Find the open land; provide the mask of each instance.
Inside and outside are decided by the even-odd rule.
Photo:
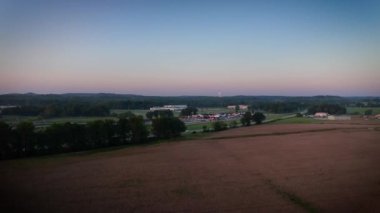
[[[380,210],[380,122],[356,118],[350,121],[327,121],[309,124],[295,124],[277,123],[238,128],[216,133],[205,134],[203,138],[188,141],[180,141],[125,148],[111,151],[70,154],[27,159],[19,159],[0,162],[0,197],[0,208],[11,211],[60,212],[163,212],[279,212],[316,212],[320,211],[337,212],[374,212]]]

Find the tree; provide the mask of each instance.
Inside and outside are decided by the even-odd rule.
[[[131,118],[130,119],[131,137],[131,142],[134,143],[141,143],[146,141],[149,133],[144,123],[144,120],[142,116],[135,116]]]
[[[227,124],[225,122],[221,121],[217,121],[213,123],[213,127],[214,131],[221,131],[227,129]]]
[[[203,132],[209,132],[209,129],[207,125],[203,125],[202,128]]]
[[[199,110],[195,107],[188,107],[186,108],[181,110],[181,111],[180,115],[183,116],[189,116],[196,115],[198,111]]]
[[[248,111],[247,113],[246,111],[241,119],[241,122],[243,126],[250,126],[251,124],[252,116],[251,112]]]
[[[232,120],[234,121],[231,121],[229,125],[231,129],[232,128],[236,128],[238,124],[236,120]]]
[[[346,108],[337,104],[317,104],[319,105],[314,105],[309,107],[308,110],[308,114],[314,114],[317,112],[326,112],[326,113],[334,115],[335,114],[346,114]]]
[[[117,124],[117,130],[118,136],[120,140],[121,144],[125,144],[130,137],[131,135],[131,125],[129,119],[125,118],[120,118]]]
[[[0,121],[0,159],[4,159],[9,157],[13,154],[12,151],[12,130],[10,126],[7,123]]]
[[[186,128],[185,124],[179,119],[174,117],[161,117],[159,118],[153,119],[152,124],[152,131],[154,135],[160,138],[169,138],[178,136],[187,129]]]
[[[169,110],[161,110],[157,111],[159,112],[158,114],[160,118],[169,118],[174,117],[173,111]]]
[[[257,124],[258,124],[258,125],[262,123],[262,121],[266,119],[266,117],[263,113],[259,112],[255,112],[252,116],[252,120]]]
[[[373,114],[373,110],[371,109],[367,109],[369,110],[365,110],[364,115],[372,115]]]
[[[118,118],[130,118],[135,116],[136,115],[131,112],[132,111],[127,111],[127,112],[122,113],[118,115]]]
[[[89,138],[86,138],[86,125],[77,124],[73,123],[67,123],[63,126],[66,128],[67,134],[67,135],[63,137],[67,138],[66,144],[67,142],[70,151],[78,151],[86,149],[88,144],[89,144],[88,139]],[[110,125],[106,119],[104,127],[107,129],[104,131],[108,132],[108,125]],[[113,119],[111,121],[114,123]]]
[[[23,121],[25,122],[20,122],[16,127],[16,131],[18,135],[18,142],[16,147],[18,155],[20,156],[23,155],[30,155],[32,151],[34,138],[34,131],[35,127],[33,123],[28,121]]]
[[[156,110],[152,111],[149,111],[146,113],[146,117],[151,120],[155,118],[172,117],[174,116],[173,112],[170,110]]]
[[[108,131],[107,133],[108,128],[105,127],[105,121],[101,120],[97,120],[95,121],[89,122],[87,125],[90,148],[93,148],[104,147],[108,146]]]
[[[154,116],[154,112],[153,111],[149,111],[146,113],[146,117],[150,120],[152,120]]]
[[[240,111],[240,106],[238,105],[235,106],[235,111],[236,113]]]

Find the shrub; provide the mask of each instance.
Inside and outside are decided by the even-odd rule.
[[[214,131],[221,131],[227,129],[227,124],[225,122],[221,121],[217,121],[213,123],[213,127]]]
[[[236,128],[238,124],[236,120],[232,121],[231,121],[229,125],[230,128]]]

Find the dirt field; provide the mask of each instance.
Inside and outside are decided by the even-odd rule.
[[[266,125],[240,128],[212,134],[203,139],[189,141],[165,143],[90,154],[21,160],[4,161],[0,163],[1,198],[0,209],[9,211],[22,210],[29,212],[212,212],[314,212],[322,211],[333,212],[380,212],[380,123],[354,120],[337,124],[332,123],[299,125],[295,124]]]

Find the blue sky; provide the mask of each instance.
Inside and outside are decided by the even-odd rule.
[[[21,92],[55,93],[76,92],[109,92],[151,95],[216,95],[219,91],[226,95],[315,95],[320,94],[343,95],[380,95],[380,89],[380,53],[380,1],[174,1],[146,0],[124,1],[14,1],[0,0],[0,93]]]

